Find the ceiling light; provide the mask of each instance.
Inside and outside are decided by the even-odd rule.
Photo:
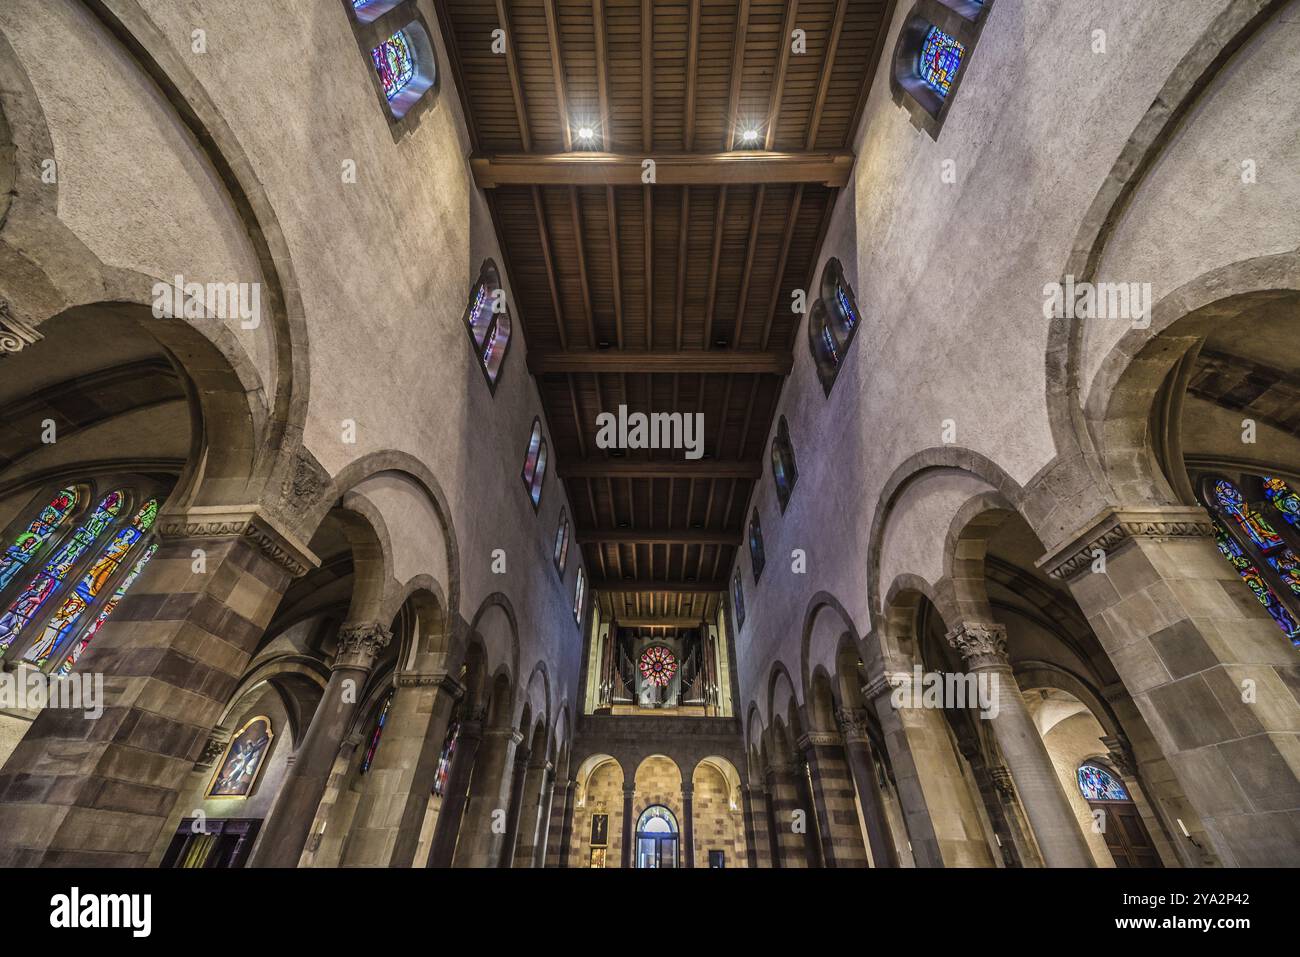
[[[755,129],[748,129],[743,132],[742,137],[743,142],[747,144],[753,144],[757,142],[759,137],[759,132]]]
[[[578,133],[579,139],[589,142],[594,139],[594,130],[590,127],[584,127],[579,128]]]

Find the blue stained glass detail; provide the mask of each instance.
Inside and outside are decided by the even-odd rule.
[[[936,27],[931,27],[924,41],[918,60],[918,73],[922,80],[942,97],[946,98],[950,91],[952,83],[960,69],[965,53],[965,47],[953,37]]]
[[[375,68],[381,79],[386,99],[392,101],[411,81],[415,75],[415,65],[409,39],[405,33],[399,30],[372,50],[372,58]]]
[[[1221,552],[1233,566],[1272,618],[1295,645],[1300,646],[1300,626],[1263,579],[1258,569],[1239,544],[1220,527],[1216,524],[1216,544]]]
[[[69,487],[60,491],[8,548],[0,559],[0,589],[7,587],[27,565],[33,556],[63,522],[77,502],[78,494],[75,488]]]
[[[1267,499],[1289,524],[1300,528],[1300,497],[1282,479],[1275,477],[1265,477],[1263,481],[1264,489]]]
[[[1085,800],[1100,801],[1129,801],[1130,797],[1122,783],[1106,770],[1098,766],[1086,764],[1079,767],[1077,774],[1080,791]]]

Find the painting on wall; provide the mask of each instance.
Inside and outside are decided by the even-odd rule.
[[[606,846],[608,843],[608,814],[601,814],[597,813],[592,815],[591,826],[591,839],[590,844],[594,847]]]
[[[222,757],[207,792],[207,797],[218,798],[247,797],[251,792],[268,754],[273,734],[269,717],[259,716],[251,719],[235,734]]]

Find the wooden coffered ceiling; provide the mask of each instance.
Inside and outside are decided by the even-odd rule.
[[[438,13],[470,127],[475,182],[487,192],[514,297],[512,307],[527,332],[529,367],[541,391],[559,476],[566,486],[593,587],[608,612],[623,620],[687,620],[715,614],[746,525],[746,506],[766,459],[765,441],[801,324],[790,308],[794,288],[809,289],[835,196],[850,174],[853,139],[894,2],[886,0],[437,0]],[[706,456],[691,462],[678,450],[612,452],[595,447],[596,416],[624,404],[633,412],[703,412]],[[654,159],[655,183],[641,182],[645,159]],[[493,33],[504,29],[505,52],[493,52]],[[795,30],[804,31],[806,51],[791,50]]]

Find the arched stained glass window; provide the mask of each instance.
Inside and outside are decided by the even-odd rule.
[[[798,476],[798,471],[785,417],[781,416],[778,422],[777,433],[772,443],[771,458],[774,480],[781,509],[784,514]]]
[[[1290,525],[1300,528],[1300,497],[1289,486],[1284,480],[1276,477],[1264,477],[1263,482],[1264,492],[1268,500]]]
[[[1238,543],[1233,539],[1216,522],[1216,544],[1221,552],[1233,566],[1270,615],[1283,631],[1295,644],[1300,645],[1300,624],[1283,605],[1276,595],[1263,578],[1258,569]]]
[[[410,40],[404,31],[400,30],[371,50],[373,63],[381,81],[386,99],[392,102],[415,77],[416,67]]]
[[[22,571],[31,559],[62,524],[76,506],[79,496],[75,487],[67,487],[58,492],[29,525],[26,530],[18,535],[14,543],[8,547],[0,561],[0,589],[7,587]]]
[[[580,625],[583,611],[583,605],[585,598],[586,582],[584,569],[580,566],[577,573],[577,578],[575,588],[575,596],[573,612],[575,619]]]
[[[1085,799],[1091,801],[1130,801],[1130,797],[1124,786],[1114,775],[1104,768],[1091,764],[1084,764],[1078,768],[1077,775],[1080,792]]]
[[[63,646],[80,623],[83,613],[95,600],[107,582],[113,577],[131,549],[152,527],[158,511],[158,502],[152,498],[142,506],[128,525],[119,529],[59,608],[50,618],[39,636],[32,644],[23,659],[41,667]]]
[[[1241,492],[1235,485],[1225,479],[1215,482],[1214,489],[1215,498],[1222,510],[1236,520],[1242,531],[1246,533],[1254,544],[1262,549],[1269,549],[1283,544],[1283,540],[1262,515],[1247,505]]]
[[[540,419],[535,419],[532,429],[522,475],[523,480],[535,511],[540,503],[548,456],[547,444],[542,435]]]
[[[363,774],[367,773],[371,766],[380,743],[392,703],[394,691],[389,691],[386,696],[377,716],[375,726],[361,765],[359,773]]]
[[[491,390],[495,389],[511,339],[512,321],[500,275],[495,263],[489,259],[484,262],[472,291],[464,318],[474,351]]]
[[[753,510],[749,527],[749,547],[751,555],[752,572],[757,585],[765,564],[765,557],[760,520],[757,509]]]
[[[13,600],[0,620],[0,653],[6,652],[28,623],[33,620],[62,584],[71,568],[110,525],[122,510],[124,503],[124,492],[117,490],[106,495],[87,519],[72,534],[46,565],[33,578],[25,590]]]
[[[745,609],[740,569],[737,567],[734,573],[732,585],[732,592],[733,606],[736,619],[736,629],[740,630],[743,626],[745,619]]]
[[[952,84],[961,66],[965,53],[965,47],[953,37],[933,25],[926,35],[918,57],[917,72],[922,80],[941,97],[946,98],[951,90]]]
[[[433,790],[434,795],[441,797],[445,795],[449,777],[450,769],[458,739],[460,726],[458,721],[453,721],[448,729],[435,774],[435,780]]]
[[[557,570],[563,575],[567,562],[570,533],[570,524],[566,509],[562,508],[556,535],[554,550],[554,560]]]

